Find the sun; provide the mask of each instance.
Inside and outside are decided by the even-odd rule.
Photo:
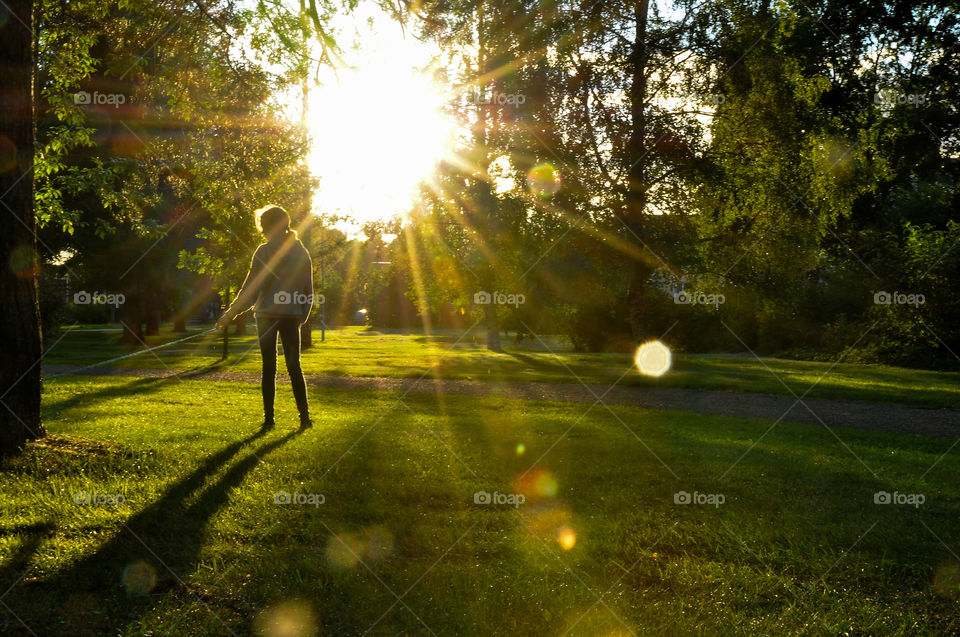
[[[309,166],[312,174],[320,179],[313,204],[316,212],[351,215],[358,222],[388,218],[405,212],[419,183],[429,177],[438,161],[451,151],[456,136],[456,126],[442,111],[449,98],[425,73],[415,70],[426,61],[418,43],[381,34],[377,45],[358,54],[356,69],[339,72],[338,78],[312,91],[310,97],[309,124],[312,142]]]

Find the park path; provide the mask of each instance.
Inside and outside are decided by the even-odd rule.
[[[784,422],[889,431],[950,438],[960,436],[960,409],[918,407],[896,404],[813,398],[804,398],[802,402],[791,396],[677,388],[606,387],[602,385],[531,382],[495,382],[453,379],[326,376],[307,375],[307,385],[332,388],[462,395],[483,397],[497,395],[512,399],[582,403],[592,404],[600,397],[606,405],[619,405]],[[44,367],[44,374],[77,373],[81,375],[150,378],[170,378],[213,381],[259,383],[261,374],[254,372],[103,367],[84,370],[76,367],[56,365]],[[290,383],[286,374],[278,374],[278,383]]]

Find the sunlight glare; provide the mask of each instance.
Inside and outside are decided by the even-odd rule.
[[[341,71],[339,82],[332,78],[310,94],[310,129],[313,140],[309,165],[312,173],[321,179],[315,198],[315,211],[352,215],[359,222],[390,218],[407,210],[418,183],[429,177],[437,162],[452,149],[456,126],[443,114],[443,107],[449,100],[428,76],[413,67],[425,65],[424,53],[413,43],[386,30],[372,40],[375,44],[364,50],[363,63],[354,70]]]

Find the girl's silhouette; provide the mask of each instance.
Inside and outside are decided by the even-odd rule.
[[[218,321],[218,326],[224,329],[238,315],[254,306],[263,368],[261,384],[264,410],[264,428],[274,427],[275,378],[277,370],[277,336],[282,343],[285,360],[300,418],[301,428],[311,427],[304,377],[300,361],[300,326],[308,319],[313,303],[313,287],[312,264],[307,250],[299,240],[296,231],[291,229],[289,216],[283,208],[271,205],[257,211],[258,226],[268,241],[256,249],[246,278],[235,300]]]

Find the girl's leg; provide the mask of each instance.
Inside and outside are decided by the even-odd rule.
[[[304,377],[300,360],[300,327],[296,318],[285,318],[280,320],[279,334],[283,347],[285,360],[301,422],[301,424],[309,424],[309,410]]]
[[[262,318],[257,320],[259,344],[262,360],[262,373],[261,386],[263,401],[265,425],[274,423],[275,379],[277,371],[277,349],[278,319]]]

